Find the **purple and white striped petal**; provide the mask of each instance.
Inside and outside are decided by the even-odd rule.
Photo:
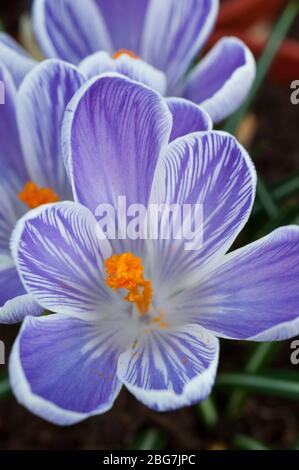
[[[22,190],[25,180],[22,180],[14,171],[7,169],[5,173],[0,176],[0,253],[10,253],[9,246],[10,238],[13,230],[18,219],[23,216],[26,210],[26,206],[19,200],[18,193]]]
[[[111,69],[115,64],[115,60],[105,51],[98,51],[89,55],[85,58],[78,64],[78,68],[81,73],[88,79],[89,79],[107,72],[108,71],[112,71]]]
[[[221,39],[198,65],[193,70],[187,78],[183,95],[187,98],[201,105],[210,115],[215,123],[219,122],[235,111],[242,103],[246,99],[255,78],[255,61],[251,52],[242,41],[237,38],[231,37],[226,37]]]
[[[80,71],[88,80],[99,75],[109,72],[114,71],[115,64],[115,60],[105,51],[98,51],[91,54],[81,61],[78,67]]]
[[[128,0],[124,1],[114,0],[95,0],[99,8],[111,37],[114,52],[115,52],[121,49],[127,49],[139,55],[141,51],[141,44],[146,14],[148,6],[151,0]]]
[[[5,174],[9,170],[15,173],[21,179],[23,178],[25,173],[26,173],[21,150],[17,125],[16,120],[16,100],[17,92],[11,75],[5,66],[0,61],[0,93],[4,92],[4,101],[6,102],[0,104],[0,140],[1,144],[0,151],[0,175]]]
[[[44,310],[33,298],[30,294],[25,294],[10,298],[6,302],[0,309],[0,324],[16,324],[21,322],[28,316],[33,317],[40,316]]]
[[[28,317],[24,322],[21,331],[13,348],[9,366],[11,384],[18,401],[39,416],[57,425],[71,425],[79,422],[91,416],[103,413],[111,408],[120,391],[122,385],[116,375],[116,370],[119,354],[129,346],[131,339],[130,334],[123,324],[106,321],[91,323],[57,314],[39,318]]]
[[[62,135],[65,160],[72,181],[74,194],[77,201],[90,208],[93,214],[99,204],[109,203],[116,207],[118,196],[125,196],[128,204],[142,204],[146,207],[151,189],[153,176],[160,153],[168,143],[172,125],[171,113],[162,97],[154,91],[123,76],[115,74],[108,74],[88,83],[81,88],[69,105],[66,114]]]
[[[71,190],[61,153],[61,126],[64,113],[68,103],[75,93],[85,81],[84,77],[74,66],[58,60],[53,59],[42,62],[26,77],[19,90],[17,102],[17,114],[19,130],[24,156],[31,180],[41,186],[53,188],[62,200],[72,198]]]
[[[19,86],[27,74],[37,63],[36,61],[32,59],[20,45],[11,37],[2,31],[0,34],[0,61],[6,66],[13,78],[16,87],[20,87]]]
[[[196,288],[181,295],[180,300],[180,317],[197,323],[213,332],[218,336],[234,339],[248,339],[258,341],[265,341],[282,340],[298,335],[299,331],[299,291],[298,287],[299,279],[299,228],[294,226],[280,228],[266,237],[243,248],[237,250],[226,256],[220,265]]]
[[[79,64],[79,70],[89,79],[102,74],[102,73],[113,72],[119,73],[138,82],[140,82],[156,90],[163,95],[166,93],[167,84],[165,74],[139,59],[133,58],[125,54],[116,59],[112,58],[109,54],[103,51],[99,51],[89,56]]]
[[[205,131],[212,130],[213,126],[212,120],[206,111],[202,108],[194,103],[193,103],[182,98],[168,98],[167,103],[172,114],[173,118],[173,123],[172,132],[170,138],[170,142],[177,138],[182,137],[188,134],[201,131]]]
[[[76,65],[88,55],[101,49],[113,52],[111,41],[105,24],[98,8],[93,0],[84,0],[84,7],[81,0],[35,0],[33,11],[33,26],[35,34],[40,46],[46,57],[51,58],[60,58]]]
[[[175,330],[158,330],[145,332],[130,350],[120,356],[117,372],[119,378],[134,396],[144,404],[157,411],[165,411],[191,405],[205,399],[209,394],[213,385],[218,364],[219,344],[217,338],[211,335],[206,331],[196,325],[189,325]]]
[[[170,208],[175,204],[180,210],[181,223],[177,226],[180,230],[174,239],[165,235],[162,221],[159,228],[164,235],[156,242],[156,249],[150,255],[158,257],[153,263],[159,285],[164,282],[168,283],[170,289],[185,288],[198,281],[213,264],[226,253],[247,221],[251,211],[255,193],[256,176],[252,161],[242,146],[230,135],[223,132],[211,131],[210,132],[194,134],[178,139],[171,144],[158,166],[151,196],[150,204],[163,204]]]
[[[209,35],[217,17],[218,9],[218,0],[191,0],[187,1],[167,0],[152,0],[149,7],[146,19],[142,50],[141,55],[142,59],[150,63],[159,69],[164,71],[167,77],[168,85],[168,93],[173,95],[175,86],[178,84],[190,65],[195,56],[203,46]]]
[[[45,205],[27,213],[18,223],[12,238],[11,247],[20,276],[28,292],[45,308],[51,311],[58,311],[66,314],[86,317],[87,312],[97,313],[101,306],[110,301],[110,293],[106,287],[104,276],[103,260],[110,256],[111,250],[108,240],[97,238],[98,231],[96,225],[96,220],[87,208],[71,202],[65,202],[56,204]]]
[[[18,274],[13,259],[8,255],[0,255],[0,324],[8,324],[17,323],[23,320],[28,315],[32,315],[32,316],[41,314],[42,308],[33,299],[30,295],[26,293]]]

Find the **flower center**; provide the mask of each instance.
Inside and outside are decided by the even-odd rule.
[[[150,280],[145,280],[143,275],[144,269],[141,258],[135,256],[129,252],[127,253],[113,255],[105,260],[106,278],[106,282],[109,287],[114,290],[119,289],[125,289],[129,292],[124,298],[125,301],[135,304],[140,315],[147,314],[152,301],[152,285]]]
[[[125,49],[121,49],[117,51],[112,55],[113,60],[114,59],[117,59],[121,57],[122,55],[126,55],[133,59],[139,59],[139,56],[133,52],[129,50]]]
[[[28,209],[33,209],[38,207],[44,204],[58,202],[59,198],[52,188],[44,188],[37,186],[33,181],[28,181],[25,185],[22,191],[18,194],[18,198],[30,208]]]

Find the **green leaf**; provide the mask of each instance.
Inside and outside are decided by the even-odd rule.
[[[254,350],[251,354],[247,363],[244,369],[244,373],[251,374],[256,374],[259,372],[269,364],[278,352],[281,344],[274,342],[266,342],[254,345]],[[245,390],[236,389],[232,394],[228,403],[226,412],[229,417],[236,417],[240,412],[240,411],[245,404],[249,393]]]
[[[257,72],[255,81],[253,87],[249,96],[245,102],[233,116],[229,118],[224,127],[224,130],[234,135],[241,121],[253,105],[261,88],[276,55],[294,20],[299,10],[299,4],[298,0],[292,0],[287,5],[284,11],[277,22],[266,47],[259,60],[257,66]]]
[[[204,424],[207,428],[211,428],[215,426],[217,424],[218,420],[218,413],[215,405],[212,396],[201,402],[196,406],[196,410],[198,415],[200,419]]]
[[[269,448],[262,443],[248,436],[243,434],[239,434],[234,438],[233,443],[236,448],[242,450],[270,450],[270,448]]]
[[[265,378],[266,377],[290,381],[295,382],[299,382],[298,370],[294,370],[276,369],[274,370],[269,370],[264,373]]]
[[[282,226],[291,224],[295,224],[298,218],[299,212],[299,207],[298,203],[294,203],[287,206],[281,209],[280,213],[274,218],[269,221],[259,230],[255,236],[257,239],[262,237],[270,233],[277,228]]]
[[[134,440],[128,450],[160,450],[165,449],[166,443],[166,439],[165,434],[160,431],[156,429],[151,428],[139,433],[135,436]]]
[[[223,389],[229,389],[240,388],[249,392],[277,396],[289,399],[299,400],[299,380],[289,379],[282,379],[278,377],[262,375],[241,373],[224,373],[219,375],[216,384],[217,387]]]

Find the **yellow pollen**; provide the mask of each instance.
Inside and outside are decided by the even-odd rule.
[[[22,191],[18,194],[18,198],[30,208],[28,209],[33,209],[38,207],[44,204],[58,202],[59,198],[55,192],[50,188],[44,188],[37,186],[33,181],[28,181],[25,185]]]
[[[142,315],[147,313],[152,301],[152,285],[150,280],[145,280],[143,274],[144,270],[141,258],[135,256],[130,252],[117,255],[117,253],[105,260],[106,278],[106,282],[109,287],[114,290],[119,289],[124,289],[128,290],[128,294],[123,299],[131,303],[135,303],[136,306],[140,315]]]
[[[139,59],[139,56],[133,52],[129,50],[125,49],[121,49],[117,51],[112,55],[113,60],[114,59],[117,59],[121,57],[122,55],[126,55],[131,58],[134,59]]]
[[[167,322],[164,321],[164,313],[161,309],[156,316],[152,318],[151,323],[154,324],[155,324],[161,328],[167,328],[169,326]]]

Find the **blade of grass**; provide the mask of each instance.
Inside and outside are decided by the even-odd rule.
[[[268,234],[277,228],[282,226],[291,224],[295,224],[299,214],[299,206],[296,202],[283,208],[277,216],[266,223],[261,228],[255,235],[255,239],[260,238]]]
[[[280,212],[276,218],[269,220],[265,220],[262,214],[258,216],[250,218],[245,229],[243,233],[243,244],[247,244],[252,242],[268,234],[277,228],[283,226],[292,224],[299,225],[299,206],[298,202],[293,202],[289,203],[280,209]]]
[[[264,342],[266,343],[261,343],[255,346],[254,351],[251,356],[244,369],[244,373],[249,374],[256,374],[268,365],[276,354],[277,354],[280,347],[280,343],[272,343]],[[228,403],[226,411],[227,415],[232,418],[237,416],[244,405],[245,405],[248,394],[245,390],[236,389],[232,394]]]
[[[285,199],[294,195],[299,192],[299,173],[297,172],[288,178],[277,184],[271,187],[269,191],[273,201],[277,203]],[[257,200],[252,211],[252,216],[254,216],[261,212],[264,209],[259,200]]]
[[[11,393],[11,389],[8,377],[6,374],[5,376],[1,377],[0,382],[0,399],[4,399],[5,398]]]
[[[261,205],[264,209],[265,211],[268,215],[270,219],[276,218],[279,214],[279,210],[269,190],[261,177],[259,177],[257,184],[257,196],[259,200]]]
[[[290,177],[285,180],[274,186],[272,193],[275,200],[278,201],[287,197],[294,195],[294,194],[299,192],[299,173],[297,172],[294,174],[290,176],[292,177]]]
[[[269,370],[265,373],[264,374],[265,377],[275,378],[277,379],[278,378],[282,380],[292,381],[295,382],[299,382],[299,378],[298,371],[281,369],[276,369],[274,370]]]
[[[166,443],[166,439],[165,434],[160,431],[156,429],[151,428],[137,434],[137,435],[128,450],[160,450],[165,449]]]
[[[199,403],[196,407],[196,412],[200,419],[208,429],[213,427],[217,424],[218,420],[218,413],[212,397],[210,397],[205,400]]]
[[[267,45],[258,62],[256,78],[252,89],[250,95],[241,107],[231,118],[229,118],[224,127],[224,130],[234,135],[242,119],[251,108],[254,103],[276,55],[294,20],[299,10],[299,4],[298,0],[291,0],[286,7],[276,24]]]
[[[291,450],[299,450],[299,436],[296,436],[296,438],[291,448]]]
[[[269,448],[262,443],[248,436],[243,434],[239,434],[234,438],[233,443],[236,448],[242,450],[270,450],[270,448]]]
[[[216,386],[221,389],[229,389],[240,388],[250,392],[275,396],[290,399],[299,400],[299,380],[283,379],[272,377],[252,374],[238,373],[223,373],[218,376],[216,383]]]

